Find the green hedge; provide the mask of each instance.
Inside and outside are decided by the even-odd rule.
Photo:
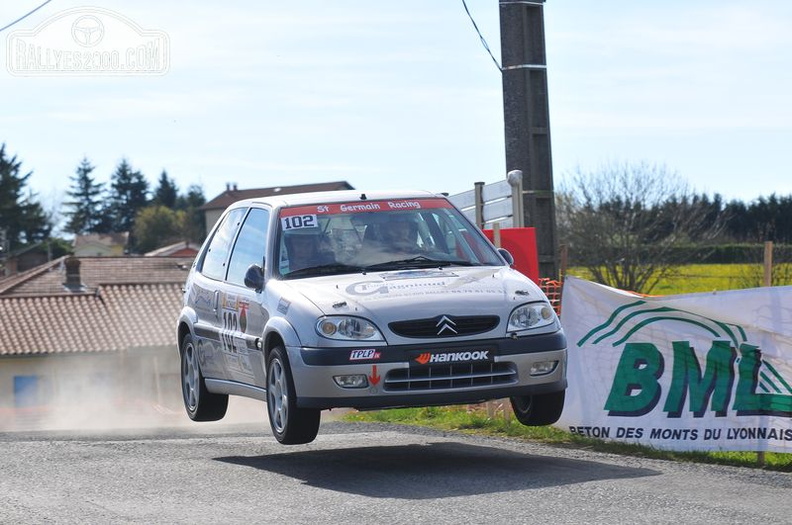
[[[675,255],[674,260],[685,260],[691,263],[716,264],[758,264],[764,262],[764,244],[726,244],[706,247],[698,246],[692,246],[680,247]],[[778,262],[790,262],[792,258],[792,245],[773,245],[773,261]]]

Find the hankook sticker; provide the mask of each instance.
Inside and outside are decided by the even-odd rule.
[[[442,352],[423,352],[412,359],[420,365],[428,365],[446,363],[493,361],[492,350],[476,350],[474,351]]]

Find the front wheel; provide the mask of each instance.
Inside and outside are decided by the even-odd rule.
[[[273,433],[278,442],[285,445],[309,443],[317,437],[320,421],[320,409],[302,409],[296,407],[296,393],[289,364],[284,347],[276,347],[271,350],[268,360],[267,373],[267,406],[270,423]]]
[[[198,351],[193,342],[191,335],[186,335],[182,341],[181,352],[181,383],[184,403],[188,416],[194,421],[216,421],[222,419],[226,414],[228,403],[228,395],[214,394],[207,390],[204,377],[201,371],[199,362]]]
[[[516,396],[510,398],[511,403],[515,416],[523,425],[530,426],[541,426],[550,425],[558,421],[563,410],[565,395],[565,391],[561,391],[545,394],[541,394],[529,396]]]

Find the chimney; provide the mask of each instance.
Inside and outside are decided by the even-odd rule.
[[[83,285],[81,281],[80,266],[80,262],[78,258],[74,257],[68,257],[65,261],[66,278],[64,284],[69,290],[76,291],[83,289]]]

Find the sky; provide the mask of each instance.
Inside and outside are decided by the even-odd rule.
[[[320,1],[151,1],[54,0],[0,35],[0,95],[0,140],[31,174],[29,185],[48,210],[64,201],[77,165],[85,156],[95,167],[96,182],[106,182],[122,158],[146,175],[153,187],[164,169],[182,191],[198,183],[209,200],[233,183],[242,189],[345,180],[360,190],[418,189],[455,194],[472,189],[475,182],[495,183],[505,178],[501,73],[486,52],[460,0],[377,2],[356,0]],[[792,194],[788,157],[792,147],[792,1],[674,0],[647,2],[624,0],[547,0],[544,7],[553,173],[557,186],[578,170],[591,172],[611,162],[650,162],[676,172],[696,190],[748,202],[761,196]],[[56,73],[46,70],[34,49],[101,50],[126,49],[157,37],[168,57],[146,74],[110,75],[111,66],[100,64],[90,77],[65,67]],[[500,60],[499,9],[496,0],[468,0],[468,8],[496,58]],[[18,0],[0,5],[0,28],[40,5],[44,0]],[[103,23],[102,42],[79,41],[73,28],[97,20]],[[134,25],[145,32],[129,33]]]

